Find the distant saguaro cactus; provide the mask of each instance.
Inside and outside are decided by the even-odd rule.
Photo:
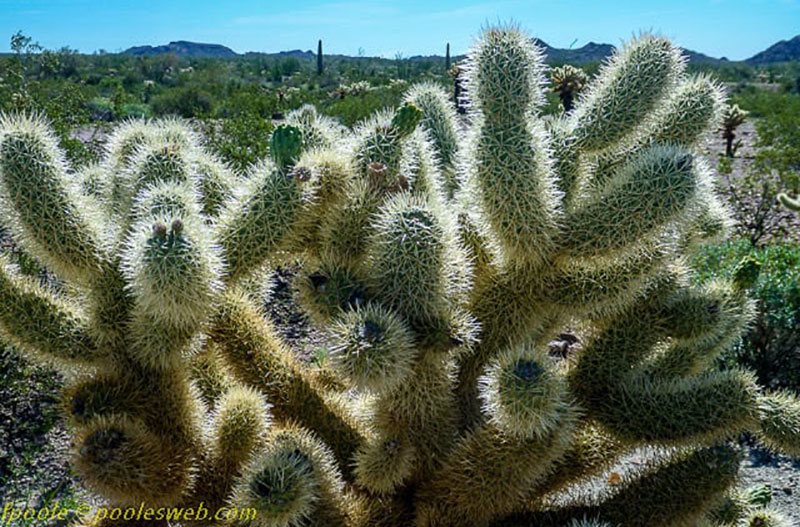
[[[0,259],[0,332],[18,348],[69,371],[64,407],[74,436],[74,467],[88,487],[115,506],[237,507],[256,510],[251,526],[388,527],[633,527],[722,525],[715,517],[735,486],[741,454],[728,440],[747,430],[772,449],[800,455],[800,402],[793,392],[767,392],[743,369],[719,371],[711,365],[749,323],[754,307],[746,292],[758,275],[754,262],[744,261],[733,277],[695,286],[686,260],[698,243],[720,236],[728,220],[696,145],[721,115],[722,91],[709,78],[688,76],[679,50],[663,38],[640,36],[615,53],[567,115],[544,119],[545,71],[541,50],[516,28],[500,27],[484,31],[463,67],[470,101],[467,131],[456,123],[446,93],[432,84],[414,87],[401,105],[347,131],[307,106],[291,113],[272,136],[270,156],[239,177],[206,152],[190,129],[177,122],[130,122],[115,131],[101,166],[71,174],[48,126],[33,116],[4,116],[0,122],[0,214],[19,245],[69,285],[55,289],[23,275],[4,258]],[[262,309],[264,269],[289,262],[298,264],[297,297],[330,349],[322,365],[312,365],[292,352]],[[581,496],[586,481],[643,446],[659,454],[599,496]],[[575,328],[582,346],[565,358],[551,355],[547,344],[568,327]],[[781,518],[770,512],[731,507],[724,517],[736,520]],[[103,526],[136,524],[107,518]]]
[[[318,40],[317,61],[317,75],[322,75],[324,69],[323,54],[322,39]]]

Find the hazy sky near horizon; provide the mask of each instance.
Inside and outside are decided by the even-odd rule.
[[[445,43],[450,41],[452,55],[465,52],[482,26],[500,21],[514,21],[531,34],[556,47],[579,47],[591,41],[617,44],[640,31],[653,31],[674,39],[681,46],[717,57],[724,56],[735,60],[747,58],[778,41],[788,39],[800,33],[800,0],[681,0],[663,1],[641,0],[502,0],[497,2],[445,0],[371,1],[349,0],[239,1],[227,0],[0,0],[0,51],[8,51],[11,35],[19,29],[49,49],[66,46],[88,53],[101,49],[119,51],[135,45],[157,45],[178,40],[223,44],[238,52],[255,51],[271,52],[294,49],[315,50],[317,39],[323,38],[325,53],[358,54],[360,48],[366,56],[380,56],[444,54]]]

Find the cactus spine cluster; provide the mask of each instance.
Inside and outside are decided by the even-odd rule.
[[[0,212],[18,243],[69,285],[47,287],[21,274],[4,258],[0,264],[0,331],[19,348],[71,372],[64,407],[75,433],[74,466],[88,487],[115,505],[232,506],[257,509],[256,526],[549,526],[560,527],[722,525],[713,514],[732,495],[741,454],[727,440],[748,430],[773,449],[800,455],[800,402],[792,392],[764,392],[746,370],[712,371],[709,364],[747,325],[754,309],[745,292],[757,270],[745,263],[733,279],[694,286],[684,258],[697,244],[723,233],[729,219],[711,187],[709,167],[694,150],[703,133],[717,126],[723,97],[712,80],[686,75],[681,52],[665,39],[642,35],[617,52],[580,96],[573,111],[555,119],[542,117],[546,73],[540,48],[513,26],[486,29],[464,65],[470,109],[463,127],[442,90],[431,83],[413,88],[400,108],[376,115],[350,132],[304,106],[273,133],[270,157],[239,176],[202,150],[196,135],[178,122],[131,122],[117,129],[102,165],[71,174],[46,125],[36,117],[5,116],[0,123]],[[296,283],[302,305],[330,342],[330,359],[315,367],[293,354],[262,310],[264,269],[287,262],[301,263]],[[661,454],[602,496],[579,496],[576,489],[628,453],[649,445]],[[551,357],[546,344],[566,327],[576,328],[583,346],[567,358]]]

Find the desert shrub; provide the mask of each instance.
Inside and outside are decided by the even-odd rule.
[[[212,100],[210,95],[204,91],[193,86],[172,89],[165,92],[154,97],[151,104],[154,114],[161,116],[166,115],[176,115],[187,118],[198,117],[202,117],[211,113],[212,109]]]
[[[741,366],[753,369],[763,385],[774,387],[790,387],[797,388],[800,384],[800,244],[778,244],[754,249],[747,241],[741,240],[703,248],[694,259],[694,265],[698,271],[698,280],[704,281],[714,278],[731,276],[738,262],[747,257],[755,258],[761,265],[761,273],[752,291],[757,303],[757,315],[751,328],[735,346],[721,357],[721,363],[724,367]]]
[[[381,87],[373,90],[361,92],[359,95],[351,96],[336,100],[323,109],[324,113],[339,120],[343,124],[347,126],[351,126],[360,121],[365,119],[378,110],[395,106],[399,103],[402,98],[402,89],[396,89],[388,87]]]
[[[257,113],[243,113],[230,118],[221,120],[206,120],[200,124],[210,150],[220,156],[234,168],[241,171],[267,156],[269,149],[269,138],[273,127],[270,120],[264,118]]]
[[[797,174],[771,170],[757,163],[745,167],[742,174],[733,174],[733,168],[730,158],[720,157],[718,165],[719,180],[718,184],[729,205],[735,223],[734,228],[737,237],[745,239],[753,246],[762,246],[769,243],[779,242],[789,236],[794,236],[796,232],[796,216],[778,204],[777,198],[780,193],[796,193],[798,186]]]

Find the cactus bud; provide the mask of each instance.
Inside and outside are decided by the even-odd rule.
[[[160,222],[153,223],[152,229],[153,235],[157,238],[161,239],[166,237],[168,231],[167,226]]]

